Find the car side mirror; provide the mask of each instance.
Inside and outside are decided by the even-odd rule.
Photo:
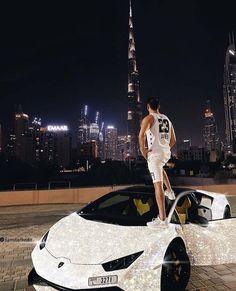
[[[198,206],[197,210],[199,211],[197,212],[198,216],[200,216],[208,220],[209,221],[213,220],[212,219],[212,211],[211,209],[201,205],[199,206]]]
[[[191,222],[194,223],[195,223],[203,227],[207,227],[208,225],[208,219],[200,215],[197,215],[194,221]]]
[[[188,222],[190,222],[196,224],[197,224],[203,227],[207,227],[210,220],[212,220],[212,213],[211,209],[208,208],[200,205],[189,215]]]

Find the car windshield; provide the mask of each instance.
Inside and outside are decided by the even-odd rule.
[[[141,226],[146,225],[147,222],[158,216],[158,209],[155,198],[155,195],[150,193],[145,193],[125,192],[119,191],[121,192],[112,192],[100,198],[89,204],[79,211],[77,213],[82,217],[86,219],[107,223],[123,225],[137,226]],[[171,206],[166,198],[166,203],[167,215]]]

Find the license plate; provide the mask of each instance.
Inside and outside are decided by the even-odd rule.
[[[117,275],[114,275],[110,276],[104,276],[94,277],[90,277],[88,280],[88,285],[91,286],[99,285],[114,284],[118,282],[118,277]]]

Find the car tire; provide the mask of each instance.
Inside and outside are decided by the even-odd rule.
[[[178,290],[178,291],[182,290],[186,290],[185,289],[188,283],[190,276],[190,263],[189,258],[183,245],[181,244],[174,243],[169,246],[164,257],[164,262],[162,266],[161,279],[161,291]]]
[[[227,219],[231,218],[231,212],[229,207],[228,204],[225,208],[223,216],[223,219]]]

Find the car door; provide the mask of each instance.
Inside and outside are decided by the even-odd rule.
[[[192,203],[186,203],[186,221],[185,219],[181,221],[181,232],[185,240],[186,248],[192,265],[209,265],[229,263],[236,263],[236,250],[235,246],[236,236],[236,217],[227,219],[212,220],[212,216],[211,209],[205,206],[211,206],[209,205],[202,205],[194,191],[186,190],[178,195],[169,212],[169,217],[171,217],[176,210],[179,216],[178,209],[185,197]]]
[[[190,260],[193,265],[210,265],[230,263],[236,263],[236,250],[235,246],[236,236],[236,218],[232,218],[228,219],[224,219],[212,221],[209,222],[208,225],[203,226],[199,224],[190,222],[184,225],[183,226],[183,232],[185,237],[187,250]]]
[[[236,250],[235,246],[236,236],[236,218],[212,220],[212,216],[211,209],[200,203],[198,205],[198,200],[193,192],[186,195],[191,199],[192,206],[188,210],[188,218],[186,222],[183,226],[183,233],[185,237],[187,250],[190,260],[193,265],[210,265],[230,263],[236,263]],[[192,208],[194,213],[190,213]]]

